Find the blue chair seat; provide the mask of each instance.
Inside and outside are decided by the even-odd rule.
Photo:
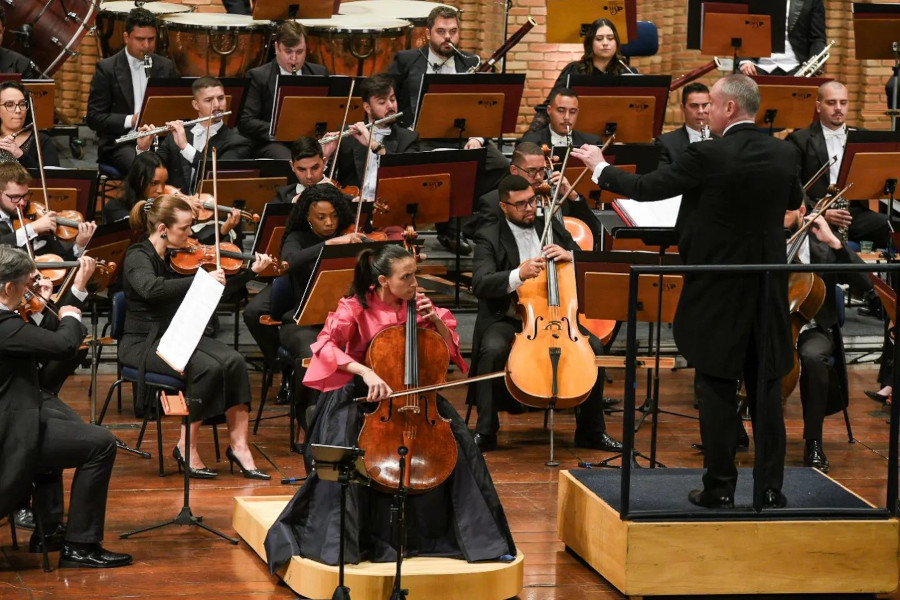
[[[145,384],[173,391],[174,392],[185,390],[185,381],[180,378],[164,374],[154,372],[146,371],[144,379]],[[122,377],[127,380],[133,382],[137,382],[139,372],[138,368],[130,366],[122,365]]]
[[[98,171],[100,175],[104,175],[111,179],[123,180],[125,178],[125,174],[120,171],[110,164],[98,163]]]

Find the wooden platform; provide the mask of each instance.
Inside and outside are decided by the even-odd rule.
[[[413,558],[403,562],[403,587],[409,590],[409,598],[439,598],[443,600],[504,600],[517,596],[523,587],[524,555],[520,552],[512,563],[468,563],[462,560],[439,558]],[[235,497],[233,520],[234,529],[262,559],[266,561],[264,542],[266,533],[292,496]],[[338,568],[295,556],[290,563],[279,575],[293,591],[308,598],[330,598],[338,582]],[[345,585],[350,588],[353,600],[389,600],[396,570],[394,563],[364,563],[348,565],[345,570]]]
[[[558,533],[564,543],[626,596],[656,595],[886,593],[893,591],[898,585],[898,519],[868,520],[767,520],[752,517],[737,521],[681,521],[677,522],[623,521],[615,508],[567,471],[560,471],[558,501]],[[659,494],[673,494],[673,490],[660,487]]]

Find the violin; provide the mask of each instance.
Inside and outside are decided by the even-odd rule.
[[[221,205],[216,206],[213,195],[206,192],[189,196],[182,193],[180,189],[167,185],[164,189],[164,194],[173,195],[186,199],[191,205],[194,219],[199,222],[207,221],[212,219],[216,208],[226,216],[230,215],[233,208]],[[251,211],[241,210],[241,217],[243,221],[258,223],[261,217],[256,213]]]
[[[38,282],[41,279],[48,279],[55,285],[59,284],[65,277],[68,269],[80,267],[81,263],[77,261],[62,261],[58,255],[49,254],[34,258],[40,277],[27,289],[19,306],[18,311],[24,320],[28,320],[32,314],[40,313],[46,308],[50,308],[51,300],[41,295]],[[94,293],[106,289],[117,269],[117,263],[103,260],[97,260],[95,269],[87,286],[89,292]]]
[[[169,249],[170,263],[175,271],[184,275],[192,275],[200,268],[207,270],[216,270],[216,248],[212,245],[205,245],[193,238],[189,238],[185,247]],[[244,262],[255,259],[255,255],[243,253],[237,245],[222,241],[219,245],[219,254],[221,258],[221,267],[226,275],[232,275],[238,273],[244,266]],[[278,275],[288,272],[288,264],[283,261],[279,262],[273,259],[272,267]]]
[[[366,473],[376,487],[383,491],[394,492],[401,488],[413,494],[429,491],[444,482],[453,472],[457,459],[457,445],[452,433],[449,420],[439,415],[435,391],[421,391],[415,394],[392,397],[381,401],[375,411],[365,415],[357,444],[366,451],[362,459]],[[450,360],[448,345],[437,331],[417,326],[416,296],[406,301],[406,324],[386,328],[374,337],[366,353],[366,363],[393,391],[443,383]],[[398,450],[401,446],[409,450],[404,457],[405,467],[401,470]],[[397,351],[402,345],[403,353]]]
[[[81,223],[85,222],[83,215],[79,212],[75,210],[64,210],[60,211],[56,211],[56,218],[57,228],[55,232],[56,237],[62,240],[68,241],[74,239],[78,233],[78,228]],[[23,212],[24,218],[31,221],[35,221],[45,215],[48,211],[44,204],[36,202],[29,202]],[[18,215],[14,215],[13,220],[18,222]]]

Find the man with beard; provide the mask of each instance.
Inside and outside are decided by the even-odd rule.
[[[707,124],[709,112],[709,90],[706,85],[697,82],[686,85],[682,92],[682,98],[681,109],[684,123],[682,127],[670,132],[660,135],[654,142],[661,150],[659,162],[660,166],[674,162],[686,149],[689,144],[710,139],[709,129]]]

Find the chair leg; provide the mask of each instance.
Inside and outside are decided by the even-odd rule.
[[[53,570],[50,564],[46,538],[43,520],[40,515],[40,508],[35,501],[35,494],[32,494],[32,509],[37,533],[42,542],[43,554],[42,563],[43,561],[43,570],[49,573]]]
[[[120,387],[117,392],[117,411],[120,415],[122,411],[122,392]],[[117,379],[122,379],[121,372],[121,366],[117,361]]]
[[[12,550],[16,551],[19,549],[17,535],[17,531],[15,523],[15,511],[9,513],[8,517],[9,519],[11,532]]]
[[[236,300],[234,305],[233,322],[234,349],[239,351],[239,345],[240,329],[239,324],[240,300]]]
[[[254,436],[258,434],[258,429],[264,407],[267,401],[268,392],[271,387],[274,374],[274,369],[269,369],[267,366],[264,371],[263,380],[262,393],[258,410],[254,425],[253,432]]]
[[[145,413],[135,448],[139,450],[140,449],[149,419],[150,415],[150,411],[149,408],[145,410]]]
[[[102,425],[105,415],[112,397],[113,390],[120,390],[121,386],[124,382],[120,377],[110,388],[108,392],[104,402],[97,421],[97,425]]]
[[[473,409],[473,405],[472,404],[468,404],[465,419],[465,423],[467,427],[468,427],[470,420],[471,414]]]
[[[157,434],[157,439],[159,467],[159,476],[161,477],[165,475],[164,467],[163,452],[162,429],[162,412],[163,412],[161,400],[161,391],[157,391],[156,398],[156,412]]]
[[[852,432],[852,428],[847,408],[846,406],[843,410],[843,414],[848,438],[848,443],[854,443],[855,439]]]

